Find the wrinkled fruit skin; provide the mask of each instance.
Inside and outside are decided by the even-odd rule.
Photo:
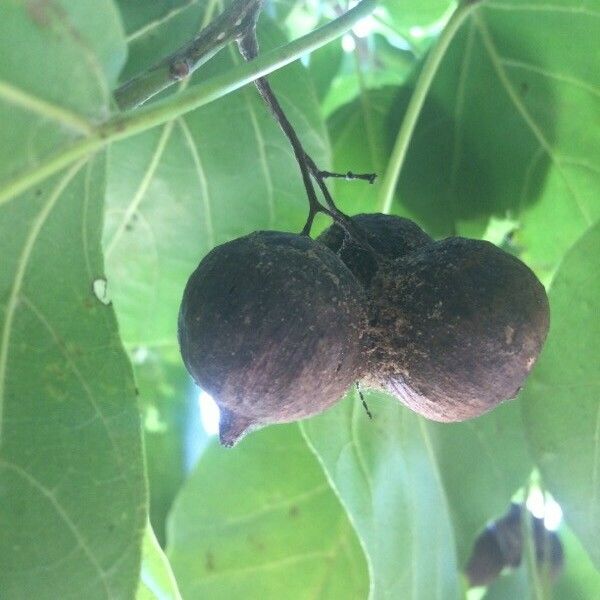
[[[201,262],[190,278],[185,289],[179,314],[178,333],[182,356],[188,370],[199,385],[211,394],[221,409],[220,438],[224,445],[232,445],[248,430],[264,424],[293,421],[321,412],[340,399],[346,390],[360,374],[363,333],[366,325],[365,296],[361,286],[337,256],[308,237],[279,232],[264,231],[251,234],[216,247]]]
[[[459,238],[449,238],[419,248],[401,258],[381,263],[369,289],[371,297],[371,322],[370,333],[373,343],[369,361],[370,382],[391,392],[410,408],[432,420],[447,422],[466,420],[486,412],[502,401],[516,395],[536,360],[546,337],[549,324],[549,306],[544,288],[530,269],[516,258],[488,242]]]
[[[352,217],[352,221],[364,231],[368,242],[376,253],[387,259],[393,259],[403,256],[424,245],[433,243],[433,239],[424,232],[413,222],[407,219],[395,216],[375,213],[373,214],[360,214]],[[372,256],[356,242],[352,241],[338,224],[333,224],[319,236],[317,240],[339,255],[342,260],[364,286],[368,287],[378,267]]]

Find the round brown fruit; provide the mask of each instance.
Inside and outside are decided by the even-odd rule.
[[[321,412],[340,399],[346,390],[360,375],[362,340],[366,325],[364,292],[352,274],[335,254],[309,237],[263,230],[216,247],[201,262],[190,278],[185,289],[179,314],[178,335],[182,356],[187,368],[199,386],[211,394],[221,410],[220,438],[223,445],[231,446],[249,430],[263,424],[293,421]]]
[[[433,420],[449,422],[466,420],[488,411],[502,401],[515,396],[536,360],[547,334],[549,323],[549,306],[544,288],[530,269],[518,259],[487,242],[460,238],[449,238],[420,248],[402,258],[382,263],[373,279],[370,291],[372,306],[370,334],[374,343],[370,353],[370,377],[366,384],[387,389],[413,410]]]
[[[422,246],[433,243],[433,239],[420,229],[420,227],[410,220],[397,216],[375,213],[373,214],[361,214],[351,217],[352,221],[365,233],[368,243],[379,256],[385,259],[395,259],[403,256]],[[342,260],[364,286],[368,287],[378,267],[378,263],[370,253],[350,238],[340,225],[334,223],[319,236],[317,240],[339,255]]]

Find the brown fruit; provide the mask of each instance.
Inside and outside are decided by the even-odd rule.
[[[366,239],[376,253],[383,258],[392,259],[401,257],[426,244],[433,243],[433,239],[424,232],[413,221],[397,216],[375,213],[373,214],[360,214],[352,217],[352,221],[366,234]],[[334,223],[316,239],[324,244],[339,256],[362,284],[368,287],[377,269],[378,263],[370,253],[350,238],[340,225]]]
[[[502,401],[515,396],[536,360],[547,334],[549,323],[549,306],[544,288],[530,269],[518,259],[487,242],[460,238],[449,238],[420,248],[402,258],[382,263],[374,277],[370,288],[372,307],[370,334],[374,343],[370,358],[370,384],[387,389],[413,410],[433,420],[450,422],[468,419],[486,412]]]
[[[366,324],[364,292],[349,270],[331,251],[307,237],[281,232],[263,231],[233,240],[214,249],[204,258],[187,283],[180,308],[178,333],[182,356],[188,370],[200,386],[211,394],[221,409],[220,438],[224,445],[231,446],[250,428],[270,423],[294,421],[320,412],[339,400],[352,382],[360,376],[362,338]]]

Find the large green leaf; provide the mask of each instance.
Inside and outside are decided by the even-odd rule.
[[[116,10],[110,0],[82,0],[77,2],[32,0],[27,2],[20,0],[5,0],[0,5],[0,122],[2,126],[2,142],[0,146],[0,184],[27,167],[34,165],[66,143],[90,133],[91,124],[108,116],[110,89],[125,59],[125,43]]]
[[[504,216],[507,212],[521,223],[514,240],[523,247],[523,257],[540,272],[551,273],[564,252],[600,214],[600,203],[594,190],[598,185],[598,172],[593,165],[600,160],[600,104],[598,90],[600,73],[596,67],[595,51],[600,30],[600,12],[597,0],[581,3],[564,0],[549,4],[541,0],[525,3],[506,0],[502,2],[484,2],[469,18],[443,61],[431,93],[431,100],[446,117],[444,123],[421,123],[419,135],[421,147],[443,144],[446,150],[446,167],[437,173],[427,172],[430,182],[415,182],[415,175],[426,171],[426,154],[415,155],[407,161],[401,187],[402,201],[418,213],[423,201],[439,213],[446,213],[450,233],[467,223],[490,214]]]
[[[3,206],[0,212],[0,237],[3,241],[3,268],[0,274],[0,299],[2,322],[0,349],[0,555],[3,563],[0,573],[0,589],[6,598],[128,598],[136,588],[139,568],[141,535],[146,516],[140,422],[131,369],[118,337],[114,313],[102,295],[103,269],[100,247],[103,201],[104,157],[86,165],[79,164],[46,182],[42,187]]]
[[[514,494],[526,481],[533,467],[528,451],[521,414],[520,401],[516,400],[500,406],[489,413],[473,420],[455,424],[429,423],[441,475],[454,527],[460,566],[464,565],[470,554],[475,539],[486,524],[504,512]]]
[[[146,516],[140,422],[131,369],[120,342],[113,310],[106,300],[103,262],[100,249],[106,160],[101,156],[86,163],[80,162],[0,207],[0,234],[3,264],[0,273],[0,422],[0,595],[9,598],[130,598],[134,592],[139,574],[141,535]],[[87,134],[87,123],[109,114],[109,90],[124,59],[124,42],[115,9],[109,0],[72,2],[27,2],[8,0],[0,5],[0,181],[37,162],[66,141]]]
[[[389,397],[369,392],[365,396],[374,420],[369,420],[354,393],[323,414],[303,422],[303,430],[341,500],[364,545],[370,567],[372,599],[421,598],[450,600],[458,597],[457,568],[449,511],[435,454],[428,423]]]
[[[337,499],[331,490],[317,462],[307,447],[296,425],[275,426],[253,433],[232,450],[224,449],[215,443],[207,449],[175,504],[170,523],[168,553],[183,596],[188,600],[208,598],[230,600],[240,598],[290,600],[314,598],[337,600],[365,599],[368,589],[368,579],[365,561],[354,531]]]
[[[600,215],[598,193],[600,150],[600,78],[596,57],[597,40],[600,33],[600,5],[597,0],[574,4],[568,0],[552,3],[536,0],[525,4],[512,1],[483,3],[469,17],[444,57],[411,142],[399,183],[396,211],[416,218],[436,237],[460,232],[481,236],[490,216],[513,219],[518,227],[513,239],[525,260],[544,276],[550,276],[564,252]],[[399,90],[395,99],[392,92],[371,92],[333,121],[334,162],[372,162],[376,169],[382,169],[373,158],[374,149],[386,157],[390,147],[389,132],[397,133],[406,105],[408,94]],[[361,117],[365,105],[371,106],[370,116]]]
[[[111,152],[107,201],[109,210],[105,238],[108,272],[123,337],[130,344],[170,343],[175,339],[176,318],[183,288],[188,277],[204,253],[215,245],[257,229],[301,230],[307,212],[307,202],[297,167],[286,140],[251,86],[164,126],[114,145]],[[320,165],[328,164],[326,137],[313,90],[303,67],[297,63],[273,76],[273,85],[307,147]],[[208,77],[231,66],[237,59],[234,47],[230,47],[197,72],[196,80]],[[262,29],[261,41],[266,48],[280,42],[281,36],[270,26]],[[179,35],[184,39],[194,14],[183,22]],[[142,64],[142,55],[134,48],[132,52],[138,65]],[[174,20],[167,25],[170,35],[174,35]],[[155,52],[153,45],[145,46],[147,53]],[[195,4],[189,11],[201,9]],[[145,41],[139,38],[136,47]]]
[[[563,508],[565,518],[586,548],[597,567],[600,566],[600,429],[600,382],[598,378],[598,349],[600,342],[600,320],[598,316],[598,298],[600,294],[600,222],[585,234],[566,255],[558,271],[549,293],[552,323],[550,333],[541,357],[531,376],[523,398],[524,418],[532,450],[547,487]]]
[[[151,525],[148,523],[145,531],[143,545],[143,554],[139,585],[136,596],[136,600],[181,600],[181,596],[169,562],[162,550],[155,536]]]

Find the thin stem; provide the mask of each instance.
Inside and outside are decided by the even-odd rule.
[[[466,18],[479,2],[479,0],[462,0],[450,17],[435,44],[428,55],[422,70],[418,78],[395,143],[380,189],[380,200],[381,212],[389,214],[391,210],[395,191],[410,142],[423,105],[439,66],[453,38]]]
[[[300,169],[309,202],[309,214],[305,225],[302,231],[302,235],[309,235],[315,215],[319,212],[327,214],[337,222],[361,245],[369,252],[374,253],[363,232],[345,215],[337,208],[321,174],[322,172],[304,149],[300,140],[279,102],[266,77],[260,77],[254,82],[260,95],[268,107],[289,141]],[[238,46],[243,57],[246,61],[254,60],[258,55],[258,44],[255,27],[251,27],[244,36],[238,39]],[[316,181],[326,201],[328,208],[321,205],[317,198],[311,179],[311,175]]]
[[[259,93],[288,139],[292,147],[297,162],[299,166],[309,202],[309,215],[302,233],[308,236],[315,215],[322,208],[317,198],[311,178],[308,164],[306,158],[306,153],[294,129],[274,93],[266,77],[259,77],[254,83]],[[258,44],[255,27],[251,27],[244,36],[238,39],[238,45],[240,52],[246,61],[254,60],[258,55]]]
[[[93,134],[60,149],[55,154],[27,169],[5,182],[0,192],[0,205],[10,200],[79,159],[100,150],[112,142],[127,138],[158,126],[231,93],[260,77],[277,70],[336,39],[353,27],[355,23],[372,12],[377,5],[377,0],[362,0],[362,2],[339,18],[316,30],[282,47],[266,53],[250,63],[242,65],[199,85],[147,107],[116,116],[96,127]]]
[[[253,24],[264,0],[235,0],[230,6],[204,28],[200,32],[193,40],[142,73],[124,84],[115,91],[115,98],[118,105],[122,110],[138,107],[156,95],[179,81],[188,77],[229,43],[235,40]]]
[[[319,176],[324,179],[329,178],[340,178],[344,179],[348,181],[355,180],[363,180],[368,181],[369,184],[373,184],[377,177],[377,173],[370,173],[356,174],[350,171],[343,173],[338,173],[326,171],[319,171]]]

